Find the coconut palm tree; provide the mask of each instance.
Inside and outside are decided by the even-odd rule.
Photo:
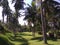
[[[15,28],[17,24],[18,26],[18,18],[20,15],[19,10],[23,9],[24,5],[24,1],[23,3],[24,0],[12,0],[12,3],[15,3],[14,8],[15,6],[15,13],[16,13],[14,17],[13,17],[15,24]],[[17,34],[16,33],[16,29],[14,29],[14,34]],[[16,21],[16,22],[15,23],[15,21]],[[16,36],[17,35],[15,35],[15,36]]]
[[[33,1],[31,5],[27,5],[30,7],[27,7],[27,14],[26,12],[24,20],[27,20],[29,25],[31,26],[29,27],[33,26],[31,24],[35,25],[33,27],[32,33],[33,31],[33,35],[35,38],[35,26],[36,22],[35,24],[36,20],[36,14],[37,12],[36,7],[34,2]]]
[[[42,0],[41,1],[41,7],[40,8],[41,12],[41,16],[42,26],[43,38],[45,44],[47,44],[47,40],[46,31],[46,14],[45,10],[46,12],[45,8],[43,8]]]
[[[24,5],[24,1],[23,3],[24,0],[12,0],[12,3],[15,3],[14,8],[15,6],[16,17],[17,21],[20,14],[19,13],[20,8],[21,9],[23,9]]]
[[[8,0],[1,0],[0,3],[0,7],[1,5],[3,9],[2,13],[3,21],[4,23],[4,16],[7,15],[7,23],[9,19],[9,15],[11,15],[11,11],[9,5]]]
[[[45,24],[49,21],[47,20],[50,19],[50,18],[55,16],[57,14],[56,10],[57,12],[57,7],[56,9],[57,5],[60,5],[59,3],[53,0],[43,0],[45,1],[41,0],[37,0],[40,1],[40,6],[39,4],[40,9],[41,17],[42,26],[43,36],[44,43],[47,44],[47,36],[46,36],[47,24]]]
[[[59,5],[59,3],[53,0],[44,0],[42,3],[42,0],[41,1],[41,15],[42,25],[43,37],[44,43],[47,44],[47,40],[46,31],[47,29],[46,26],[47,28],[46,19],[48,19],[52,14],[53,16],[56,15],[56,12],[53,12],[57,10],[56,7],[56,5]],[[48,18],[46,17],[48,14],[49,17]]]

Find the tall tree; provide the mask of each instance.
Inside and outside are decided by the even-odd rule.
[[[27,12],[24,19],[27,20],[28,20],[28,22],[31,28],[31,24],[35,25],[33,27],[32,33],[33,31],[33,35],[35,38],[35,26],[36,22],[35,24],[36,20],[36,14],[37,12],[36,7],[34,2],[33,1],[31,5],[27,5],[30,7],[27,7]]]
[[[41,1],[41,15],[42,25],[43,37],[44,42],[46,45],[47,41],[46,30],[47,30],[46,26],[47,26],[46,22],[46,18],[47,14],[48,16],[52,15],[56,15],[56,12],[53,11],[56,11],[56,6],[60,4],[59,3],[53,0],[44,0],[42,3],[42,0]]]
[[[43,9],[42,0],[41,1],[41,10],[40,8],[41,12],[41,16],[42,26],[43,38],[45,44],[47,44],[47,40],[46,31],[46,11],[45,13],[46,9],[44,7]]]
[[[14,21],[16,21],[15,24],[15,28],[17,24],[18,26],[18,18],[20,15],[19,10],[23,9],[24,5],[24,0],[12,0],[12,3],[15,3],[14,8],[15,6],[15,13],[16,13],[14,17]],[[14,34],[17,34],[16,33],[16,29],[14,29]],[[15,36],[16,36],[17,35],[15,35]]]
[[[54,16],[55,16],[58,12],[57,13],[58,5],[60,5],[60,3],[57,2],[53,0],[46,0],[43,2],[43,6],[46,10],[46,17],[47,15],[48,19]],[[50,17],[48,17],[48,16],[49,16]]]
[[[15,3],[14,8],[15,6],[16,18],[18,21],[18,18],[20,14],[19,15],[19,10],[23,9],[24,5],[24,0],[12,0],[12,3]]]
[[[49,18],[50,16],[50,18],[55,16],[57,13],[58,12],[53,12],[57,10],[56,6],[57,8],[57,5],[60,5],[59,3],[53,0],[43,0],[45,1],[42,0],[36,0],[39,1],[39,3],[37,2],[39,7],[40,7],[41,12],[40,10],[41,16],[42,25],[43,37],[44,43],[47,43],[47,38],[46,34],[47,28],[46,29],[47,25],[46,23],[49,23],[47,22]],[[35,0],[33,0],[35,1],[37,1]],[[40,5],[39,6],[39,4],[40,4]]]
[[[8,0],[1,0],[0,2],[0,6],[1,5],[3,9],[2,13],[3,21],[4,23],[4,16],[7,15],[7,23],[9,19],[10,18],[8,18],[10,14],[11,16],[11,10],[10,9]]]

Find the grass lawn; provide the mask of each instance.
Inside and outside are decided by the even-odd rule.
[[[17,37],[14,37],[13,33],[6,33],[5,36],[7,36],[9,38],[10,42],[11,42],[15,45],[45,45],[47,44],[43,44],[42,35],[38,35],[37,32],[35,38],[33,37],[31,32],[22,32],[24,33],[19,33],[15,36]],[[57,41],[49,40],[48,41],[48,45],[60,45],[60,39],[57,39]]]

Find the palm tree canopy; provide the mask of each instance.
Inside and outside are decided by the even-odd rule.
[[[13,1],[11,2],[16,4],[14,5],[15,9],[19,10],[23,8],[24,6],[24,0],[11,0]]]

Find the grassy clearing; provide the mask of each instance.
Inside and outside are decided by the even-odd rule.
[[[47,45],[45,44],[44,44],[42,39],[42,35],[38,35],[37,32],[35,38],[33,37],[31,32],[24,32],[22,33],[17,33],[16,37],[15,38],[13,33],[7,33],[3,36],[6,36],[10,42],[14,44],[15,45]],[[60,45],[60,39],[56,40],[58,41],[48,40],[48,45]]]

